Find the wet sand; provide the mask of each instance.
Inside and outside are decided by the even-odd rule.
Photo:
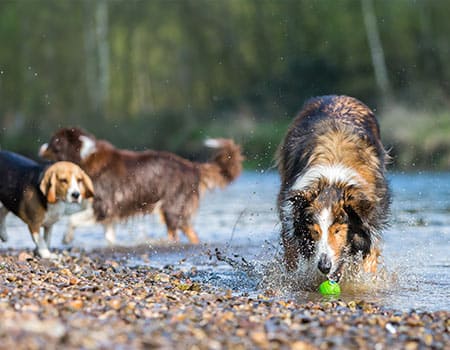
[[[0,251],[0,349],[52,349],[56,348],[119,349],[163,348],[168,349],[374,349],[450,349],[450,314],[448,310],[425,313],[399,312],[359,300],[345,302],[337,300],[300,304],[262,294],[254,297],[232,295],[231,291],[192,281],[196,269],[187,273],[173,267],[157,268],[146,266],[130,267],[125,263],[131,253],[138,254],[145,260],[145,251],[122,249],[102,249],[89,252],[77,251],[61,251],[60,261],[47,261],[34,258],[30,252],[10,249]]]

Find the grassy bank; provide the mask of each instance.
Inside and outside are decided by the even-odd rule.
[[[377,114],[380,125],[382,140],[392,159],[389,169],[410,171],[419,170],[450,170],[450,111],[410,111],[401,107],[394,107]],[[223,123],[218,122],[210,126],[204,133],[215,136],[228,135],[237,139],[242,144],[247,156],[246,168],[265,170],[274,165],[274,156],[277,148],[293,118],[286,117],[273,120],[263,120],[241,119]]]
[[[210,152],[203,147],[203,140],[208,137],[231,137],[241,144],[246,157],[245,167],[249,169],[266,170],[273,167],[276,150],[293,118],[287,115],[276,117],[255,116],[250,110],[237,113],[227,113],[216,117],[204,118],[202,122],[198,119],[173,114],[153,115],[146,118],[130,118],[126,125],[108,123],[85,128],[98,137],[108,139],[119,147],[140,150],[147,148],[172,151],[191,159],[205,160]],[[393,158],[390,168],[396,170],[450,170],[450,111],[430,111],[410,110],[400,107],[394,107],[377,113],[380,123],[383,142]],[[1,147],[36,158],[37,150],[42,143],[47,141],[54,130],[25,128],[13,131],[3,130],[0,134]]]
[[[380,118],[381,132],[384,143],[389,150],[393,160],[392,168],[398,169],[415,170],[413,169],[450,170],[450,111],[445,111],[427,112],[414,110],[408,110],[404,108],[396,107],[385,111]]]

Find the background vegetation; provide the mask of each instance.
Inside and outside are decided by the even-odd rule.
[[[243,144],[250,165],[265,168],[270,164],[275,149],[292,118],[307,98],[319,94],[348,94],[359,98],[376,110],[381,123],[384,140],[395,156],[394,166],[402,168],[450,169],[450,22],[450,2],[445,0],[376,0],[307,0],[151,0],[147,1],[127,0],[1,0],[0,8],[0,146],[34,156],[37,148],[57,127],[79,125],[121,147],[167,149],[192,157],[201,153],[201,140],[207,136],[231,136]]]

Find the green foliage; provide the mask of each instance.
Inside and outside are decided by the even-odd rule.
[[[13,1],[0,1],[0,145],[33,156],[38,144],[59,127],[71,125],[81,126],[124,147],[169,149],[184,154],[198,154],[199,140],[208,133],[236,138],[243,142],[249,165],[265,167],[270,164],[276,146],[290,120],[309,96],[332,93],[353,95],[372,106],[384,107],[374,76],[374,68],[363,19],[361,1],[257,0],[232,0],[226,1],[192,0],[173,1],[97,0],[61,1],[57,0]],[[429,1],[373,1],[382,47],[393,92],[388,101],[414,109],[438,111],[448,107],[450,92],[450,66],[449,62],[450,2],[443,0]],[[416,155],[392,138],[395,153],[407,152],[397,165],[406,166]],[[431,140],[424,150],[440,150],[448,146],[444,135],[435,145]],[[432,165],[447,167],[446,162],[439,157]],[[419,122],[409,125],[411,136]],[[427,132],[433,136],[435,128]]]
[[[381,126],[381,132],[383,136],[384,142],[391,151],[390,153],[393,158],[393,166],[397,168],[408,169],[422,169],[427,168],[435,170],[450,168],[450,112],[444,112],[422,111],[397,107],[386,111],[383,115]]]

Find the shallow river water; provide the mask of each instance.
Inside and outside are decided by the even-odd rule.
[[[194,278],[222,288],[229,288],[235,293],[257,294],[269,288],[279,295],[303,301],[320,299],[318,294],[291,290],[288,283],[280,281],[281,270],[278,258],[280,251],[278,240],[279,228],[275,204],[279,183],[277,173],[246,172],[233,184],[224,190],[219,190],[205,195],[201,202],[201,207],[195,219],[195,227],[203,243],[196,248],[186,244],[176,245],[165,245],[166,230],[156,215],[132,219],[125,224],[119,225],[117,231],[117,244],[127,246],[148,245],[148,254],[129,254],[128,264],[148,264],[152,266],[173,265],[188,272],[195,268]],[[346,299],[363,299],[401,310],[414,309],[424,311],[450,309],[450,173],[422,173],[418,174],[394,174],[389,177],[393,195],[391,226],[384,233],[383,257],[384,261],[383,277],[372,288],[369,283],[359,290],[343,291],[341,298]],[[24,224],[11,214],[6,218],[10,240],[0,245],[1,248],[33,248],[31,238]],[[77,229],[73,246],[89,249],[107,246],[100,226]],[[52,242],[52,247],[65,248],[60,242],[68,219],[63,219],[55,226]],[[236,261],[237,267],[216,259],[216,249],[224,256]]]

